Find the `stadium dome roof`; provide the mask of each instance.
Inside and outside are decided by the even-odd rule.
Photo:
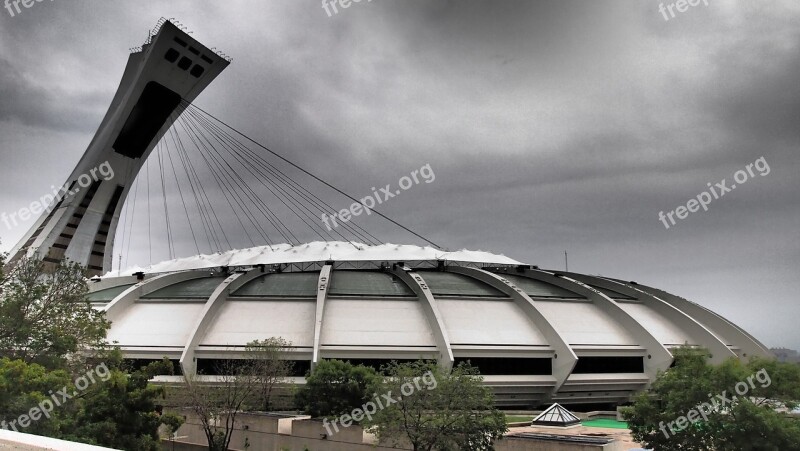
[[[221,360],[242,358],[246,343],[279,335],[293,344],[285,357],[295,361],[298,379],[321,359],[340,358],[377,367],[391,360],[435,359],[445,368],[466,360],[478,367],[495,392],[498,404],[508,406],[537,406],[551,401],[564,404],[621,403],[653,381],[658,371],[667,369],[672,362],[671,349],[684,345],[709,348],[713,361],[769,354],[764,346],[736,325],[695,303],[651,287],[603,277],[544,270],[498,255],[477,251],[444,252],[430,247],[388,244],[374,246],[345,242],[315,242],[297,246],[287,245],[267,246],[174,260],[106,275],[92,283],[90,301],[113,322],[107,339],[118,344],[127,358],[148,360],[170,357],[183,372],[213,378],[215,366]]]

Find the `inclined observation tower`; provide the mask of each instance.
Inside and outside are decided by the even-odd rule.
[[[11,251],[8,266],[25,255],[38,257],[51,266],[67,259],[87,267],[90,275],[99,275],[111,270],[114,241],[121,210],[130,188],[148,156],[181,112],[182,101],[192,102],[228,65],[230,61],[220,53],[210,50],[169,21],[162,19],[150,33],[145,43],[130,55],[119,86],[108,110],[86,151],[65,183],[66,193],[58,197]],[[94,176],[88,186],[78,186],[79,178],[96,174],[97,168],[107,163],[113,171],[114,179],[104,180]]]

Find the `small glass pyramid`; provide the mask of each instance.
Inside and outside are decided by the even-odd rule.
[[[556,402],[548,408],[532,420],[531,426],[544,426],[567,427],[580,424],[580,419]]]

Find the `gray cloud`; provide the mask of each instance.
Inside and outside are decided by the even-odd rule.
[[[328,18],[318,1],[222,2],[174,1],[109,2],[87,1],[40,3],[17,18],[0,15],[0,177],[10,185],[0,199],[0,211],[8,211],[35,197],[70,169],[48,166],[74,164],[90,140],[118,83],[130,48],[140,44],[159,16],[178,17],[200,40],[233,56],[234,62],[197,101],[200,106],[358,197],[429,162],[436,172],[437,182],[411,189],[382,207],[385,212],[448,247],[489,250],[548,267],[562,267],[564,249],[570,251],[570,269],[642,281],[700,302],[745,327],[769,345],[800,346],[794,319],[800,311],[792,284],[800,257],[798,241],[800,172],[800,89],[795,79],[800,67],[798,7],[793,1],[739,2],[716,0],[664,22],[656,2],[508,1],[362,1]],[[669,211],[763,155],[773,169],[666,231],[657,218],[658,211]],[[151,241],[138,222],[128,264],[147,263],[152,240],[155,260],[163,259],[165,234],[158,226]],[[413,237],[372,216],[362,223],[385,241],[414,242]],[[182,219],[175,248],[181,256],[195,252]],[[6,250],[23,231],[0,232]],[[330,196],[331,203],[344,209],[348,202]],[[250,245],[240,232],[234,245]],[[173,191],[168,202],[180,213]]]

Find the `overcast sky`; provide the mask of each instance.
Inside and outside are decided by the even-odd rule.
[[[564,250],[569,252],[569,270],[644,282],[696,301],[744,327],[769,346],[800,348],[798,278],[800,261],[800,2],[708,0],[665,21],[656,1],[361,1],[328,17],[319,0],[263,1],[57,1],[41,2],[13,17],[0,9],[0,212],[15,212],[66,179],[91,139],[117,87],[131,47],[139,46],[160,16],[178,18],[203,44],[221,49],[235,60],[197,100],[196,104],[360,198],[428,163],[435,172],[436,182],[413,187],[382,206],[384,212],[447,248],[491,251],[546,268],[564,269]],[[666,230],[657,213],[674,210],[724,178],[730,188],[734,173],[763,156],[771,171],[749,180]],[[133,250],[125,257],[128,265],[149,263],[148,247],[157,248],[153,260],[163,260],[166,237],[157,227],[151,239],[144,228],[133,228]],[[372,217],[363,225],[388,242],[421,243],[416,238]],[[0,223],[0,249],[9,251],[34,220],[10,229]],[[178,223],[176,251],[181,257],[195,253]]]

